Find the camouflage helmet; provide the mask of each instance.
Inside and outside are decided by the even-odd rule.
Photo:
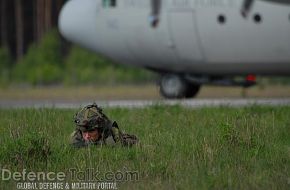
[[[99,107],[94,102],[94,104],[86,106],[80,110],[80,111],[75,114],[74,121],[78,129],[82,131],[86,131],[95,130],[96,128],[100,128],[104,127],[104,125],[108,120],[108,118],[102,113],[102,109]]]

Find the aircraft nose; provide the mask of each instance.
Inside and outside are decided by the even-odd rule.
[[[88,48],[94,48],[94,37],[96,34],[96,23],[97,5],[95,0],[69,0],[62,8],[59,17],[59,30],[63,37],[64,37],[68,40]]]

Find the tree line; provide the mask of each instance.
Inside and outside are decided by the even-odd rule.
[[[23,56],[27,51],[30,45],[34,42],[39,42],[42,38],[46,32],[50,31],[52,28],[57,26],[58,18],[59,13],[62,7],[66,0],[4,0],[0,0],[0,47],[7,48],[12,56],[17,60],[23,57]]]
[[[152,81],[152,74],[143,70],[118,65],[106,58],[78,47],[72,46],[64,40],[61,37],[56,29],[59,14],[62,7],[67,0],[0,0],[0,87],[12,85],[53,85],[57,84],[72,85],[95,84],[116,84],[124,82],[129,83],[142,83],[148,81]]]

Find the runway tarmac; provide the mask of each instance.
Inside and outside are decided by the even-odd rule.
[[[142,108],[150,106],[159,105],[179,105],[187,107],[195,108],[206,107],[216,107],[223,106],[236,107],[240,107],[254,105],[258,105],[279,106],[286,105],[290,106],[290,98],[266,98],[262,99],[248,98],[246,99],[201,99],[179,100],[119,100],[99,101],[95,101],[99,106],[106,108],[107,107],[135,108]],[[94,101],[77,101],[55,100],[0,100],[0,108],[4,109],[15,108],[79,108],[89,104],[93,103]]]

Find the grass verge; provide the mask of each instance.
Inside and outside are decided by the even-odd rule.
[[[253,106],[242,108],[230,108],[226,107],[214,108],[191,109],[178,106],[153,106],[142,109],[131,109],[115,108],[103,110],[109,117],[117,121],[122,129],[129,133],[136,134],[140,139],[141,145],[133,148],[111,147],[93,147],[86,149],[74,149],[69,146],[69,136],[74,128],[72,117],[77,110],[63,109],[38,109],[0,110],[0,142],[2,146],[0,150],[0,163],[1,169],[7,169],[21,172],[24,168],[28,171],[63,172],[67,174],[66,182],[75,181],[68,174],[71,168],[76,168],[80,171],[85,171],[89,168],[95,168],[103,176],[109,171],[116,173],[122,171],[138,171],[138,180],[121,180],[116,182],[119,189],[230,189],[290,189],[290,107],[267,107]],[[17,181],[9,180],[5,181],[0,180],[0,189],[16,189]]]

